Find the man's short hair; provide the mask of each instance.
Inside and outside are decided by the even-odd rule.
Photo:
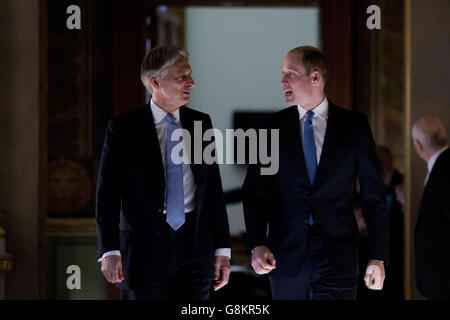
[[[175,62],[179,57],[183,57],[188,59],[189,55],[187,52],[175,46],[171,45],[166,45],[162,46],[159,46],[152,49],[147,53],[142,62],[141,67],[141,80],[143,84],[151,94],[152,92],[152,88],[150,84],[150,77],[153,76],[163,78],[167,75],[168,70]]]
[[[292,49],[289,53],[295,54],[301,57],[302,63],[308,77],[314,70],[320,72],[323,78],[324,82],[326,82],[328,75],[328,67],[326,58],[322,51],[317,48],[310,46],[303,46]]]
[[[413,126],[412,131],[413,138],[418,140],[423,146],[429,149],[434,149],[444,147],[447,143],[446,131],[440,120],[434,117],[426,116],[420,118],[416,120]]]

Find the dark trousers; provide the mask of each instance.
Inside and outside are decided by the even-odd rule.
[[[200,271],[200,263],[195,252],[194,241],[195,220],[196,212],[186,213],[186,223],[175,232],[165,221],[165,215],[161,222],[159,230],[161,230],[157,245],[160,250],[158,250],[162,266],[167,266],[161,274],[143,287],[140,287],[133,290],[125,290],[121,289],[120,294],[122,300],[173,300],[177,301],[184,300],[208,300],[212,281]]]
[[[287,276],[282,274],[282,270],[275,270],[278,271],[269,273],[269,278],[271,286],[272,296],[273,300],[355,300],[357,289],[357,277],[343,277],[337,274],[330,264],[323,247],[321,240],[318,236],[313,227],[311,227],[307,236],[307,255],[304,266],[294,275]]]

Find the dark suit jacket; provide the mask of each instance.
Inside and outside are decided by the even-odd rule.
[[[450,297],[450,149],[446,149],[438,158],[433,167],[423,193],[420,211],[415,231],[415,260],[417,285],[420,292],[425,296],[431,298]]]
[[[288,275],[298,272],[304,265],[306,254],[306,234],[308,230],[307,219],[311,213],[332,267],[341,275],[356,275],[358,271],[358,229],[352,206],[356,177],[361,184],[361,206],[370,237],[369,248],[369,259],[388,260],[388,226],[385,199],[382,183],[377,172],[375,146],[366,116],[337,107],[330,102],[326,132],[321,156],[313,186],[310,186],[305,165],[302,145],[300,121],[297,106],[292,106],[273,115],[268,121],[268,127],[280,130],[279,154],[280,164],[278,173],[272,176],[260,176],[259,165],[250,166],[243,186],[244,196],[244,212],[250,249],[259,245],[266,245],[271,249],[277,262],[277,273]],[[269,224],[268,236],[265,235]]]
[[[146,283],[167,267],[167,261],[161,261],[158,249],[159,237],[161,233],[158,228],[162,223],[166,188],[162,158],[150,105],[143,107],[110,120],[107,128],[99,170],[97,186],[96,217],[98,241],[98,253],[101,257],[105,252],[120,249],[123,267],[124,280],[118,287],[129,289]],[[203,164],[190,164],[197,187],[197,212],[195,231],[195,247],[201,262],[201,269],[208,276],[213,278],[214,270],[214,249],[231,247],[230,235],[219,170],[216,164],[211,165]],[[209,115],[184,107],[180,107],[180,118],[183,127],[191,133],[193,149],[194,145],[194,121],[202,121],[203,130],[211,129],[212,125]]]

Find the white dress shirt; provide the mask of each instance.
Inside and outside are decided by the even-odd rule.
[[[425,186],[429,178],[431,172],[434,166],[434,165],[441,153],[448,149],[448,146],[445,146],[433,154],[430,158],[427,163],[428,172],[426,177],[425,180],[424,184]]]
[[[166,155],[166,138],[168,123],[165,119],[168,113],[156,105],[156,104],[151,98],[150,105],[161,151],[163,166],[166,173],[167,162]],[[185,212],[193,212],[196,208],[196,203],[195,199],[196,191],[196,186],[193,174],[191,169],[190,164],[183,164],[183,182],[184,196]],[[222,255],[231,258],[231,248],[221,248],[214,251],[215,256]],[[107,251],[98,261],[101,262],[106,257],[110,255],[121,255],[119,250]],[[179,108],[171,115],[173,115],[177,124],[181,127]],[[166,202],[164,202],[164,214],[166,214]]]
[[[313,109],[314,115],[312,119],[312,123],[314,132],[315,148],[316,146],[317,163],[319,163],[323,145],[327,124],[328,115],[328,111],[329,105],[326,96],[323,101],[317,106]],[[303,109],[302,105],[298,105],[298,109],[300,118],[300,123],[302,142],[303,144],[303,139],[304,125],[306,120],[306,116],[307,110]]]
[[[150,104],[153,117],[159,142],[165,173],[167,168],[166,147],[166,138],[168,123],[165,118],[168,113],[156,105],[152,99]],[[183,180],[184,198],[185,212],[193,212],[196,208],[196,200],[195,202],[196,186],[193,174],[189,164],[183,164]],[[173,114],[174,117],[177,124],[181,128],[179,109],[177,109]],[[166,203],[164,203],[164,214],[166,214]],[[167,192],[167,185],[166,190]]]

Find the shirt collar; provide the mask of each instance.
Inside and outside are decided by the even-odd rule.
[[[433,154],[429,160],[427,164],[428,168],[428,172],[431,172],[435,163],[442,152],[444,152],[447,148],[448,150],[448,146],[445,146]]]
[[[168,113],[162,109],[151,99],[150,104],[151,110],[153,115],[154,121],[155,124],[159,124],[160,122],[164,120]],[[178,123],[180,123],[180,118],[179,109],[178,109],[171,115],[173,115]]]
[[[315,114],[324,120],[327,120],[329,104],[326,96],[321,103],[313,109],[312,110]],[[303,109],[303,107],[299,105],[297,105],[300,117],[301,120],[306,114],[307,110]]]

